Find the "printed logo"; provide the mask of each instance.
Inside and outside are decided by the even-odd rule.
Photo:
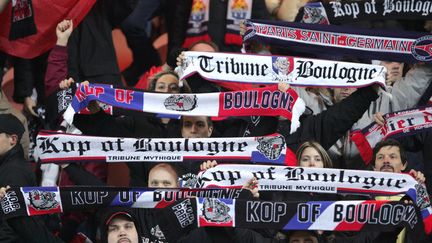
[[[233,19],[240,20],[247,18],[248,10],[249,8],[247,2],[244,0],[234,0],[231,6],[230,5],[231,11],[231,15]]]
[[[71,88],[65,90],[63,90],[57,93],[58,111],[58,113],[60,113],[67,109],[67,108],[72,101],[73,97],[73,92]]]
[[[279,81],[292,81],[292,75],[290,75],[294,68],[293,62],[293,58],[283,57],[278,57],[272,56],[272,69],[275,76],[275,79]]]
[[[156,238],[159,240],[166,240],[165,236],[164,235],[159,226],[160,225],[156,225],[156,226],[151,228],[151,234]]]
[[[232,217],[229,214],[230,208],[223,202],[216,198],[204,198],[203,205],[202,213],[204,217],[207,222],[218,223],[227,223],[232,221]]]
[[[304,8],[304,12],[303,17],[301,21],[302,23],[319,24],[323,24],[328,25],[329,23],[328,19],[326,18],[325,13],[320,7],[309,6],[305,6]]]
[[[176,94],[178,95],[172,95],[167,98],[164,102],[164,105],[166,109],[177,111],[190,111],[196,108],[197,106],[197,99],[196,95],[180,95]]]
[[[10,191],[8,192],[7,192],[3,199],[0,202],[2,210],[4,214],[8,214],[20,209],[19,199],[18,198],[15,191]]]
[[[194,0],[192,6],[189,23],[190,22],[191,22],[195,28],[199,27],[201,24],[205,19],[206,11],[207,7],[204,2],[203,0]]]
[[[413,56],[418,60],[420,61],[427,62],[432,60],[432,35],[427,35],[429,36],[424,36],[416,40],[411,47],[411,51]]]
[[[256,149],[267,158],[271,160],[275,160],[279,158],[283,149],[285,148],[285,141],[283,136],[279,135],[278,136],[272,137],[266,137],[258,138],[257,140],[259,144]]]
[[[173,206],[172,209],[181,227],[184,228],[194,223],[195,220],[193,212],[194,212],[190,199],[186,199],[180,203]]]
[[[196,175],[192,173],[188,173],[183,175],[182,174],[181,181],[181,187],[184,188],[194,188],[197,184],[198,180],[197,175]]]
[[[33,208],[37,210],[48,210],[53,209],[59,206],[59,202],[56,201],[54,192],[45,192],[37,190],[32,190],[28,193],[29,197],[28,200]]]
[[[430,199],[428,195],[427,191],[425,187],[419,184],[417,184],[415,185],[416,193],[416,204],[420,209],[421,210],[425,208],[430,207]]]
[[[246,41],[254,36],[255,36],[256,32],[254,25],[249,21],[245,20],[244,23],[244,24],[246,28],[246,30],[243,37],[243,41]]]

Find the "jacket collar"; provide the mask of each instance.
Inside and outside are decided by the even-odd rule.
[[[0,165],[2,165],[7,161],[11,160],[16,157],[22,157],[24,158],[23,150],[21,144],[17,143],[19,144],[16,145],[7,152],[6,153],[5,155],[0,157]]]

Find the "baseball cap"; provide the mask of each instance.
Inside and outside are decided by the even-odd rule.
[[[123,216],[129,219],[131,220],[129,221],[133,221],[133,217],[127,212],[123,211],[120,211],[116,212],[110,215],[104,224],[108,226],[113,219],[119,216]]]
[[[20,120],[13,115],[11,114],[0,114],[0,133],[5,133],[10,135],[14,134],[18,136],[20,140],[25,130]]]

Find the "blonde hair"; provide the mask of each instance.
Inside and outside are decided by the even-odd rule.
[[[324,168],[333,168],[332,160],[326,151],[318,142],[312,141],[307,141],[300,145],[300,146],[297,150],[296,154],[297,164],[298,166],[301,157],[305,149],[311,147],[315,149],[320,155],[322,159]]]

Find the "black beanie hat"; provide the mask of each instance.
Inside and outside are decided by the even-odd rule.
[[[5,133],[11,135],[15,134],[15,136],[16,134],[20,140],[25,130],[20,120],[13,115],[11,114],[0,114],[0,133]]]

